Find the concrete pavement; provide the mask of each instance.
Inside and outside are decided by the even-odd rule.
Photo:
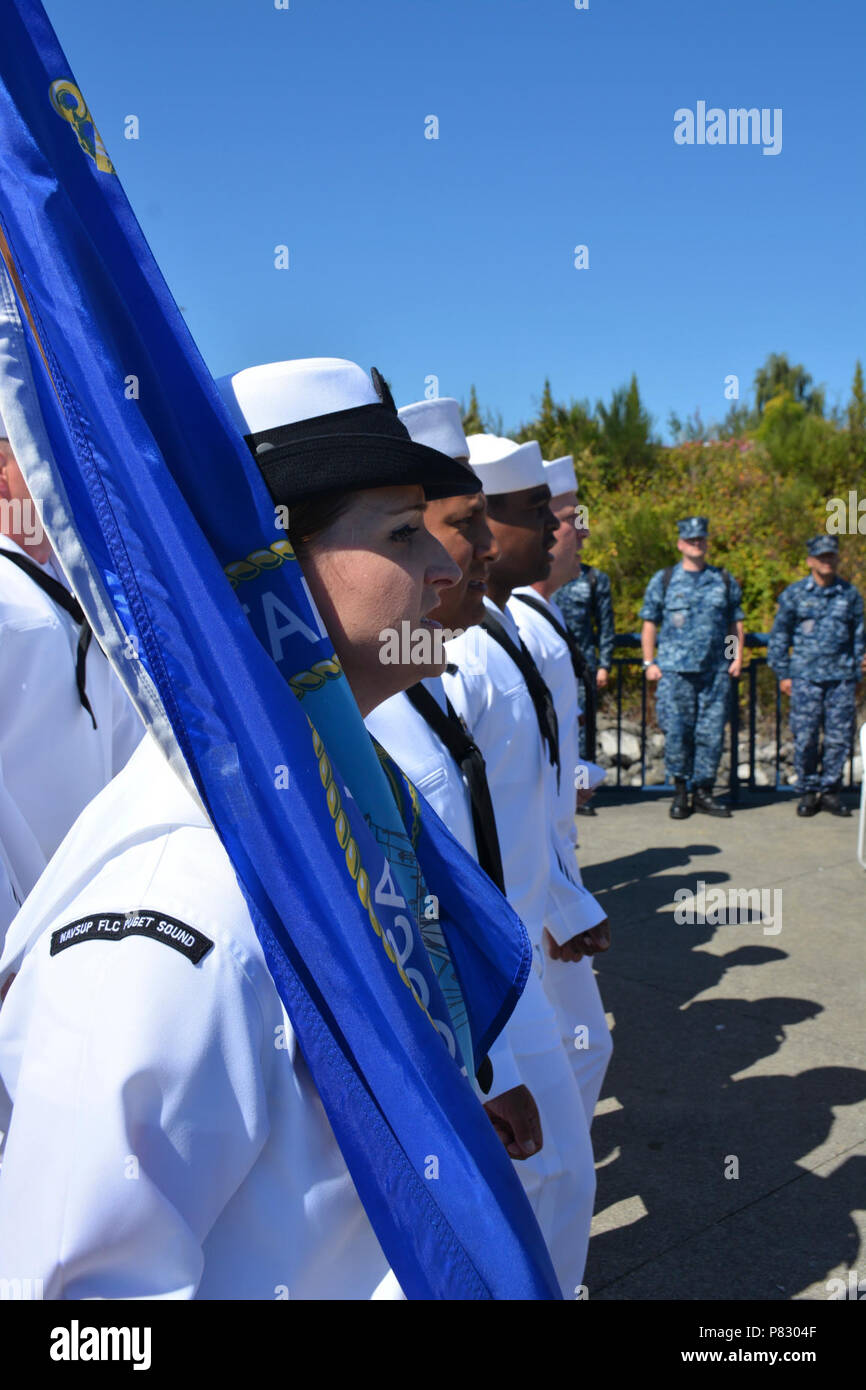
[[[668,819],[669,797],[626,801],[601,791],[597,817],[578,819],[583,879],[609,909],[614,945],[597,963],[600,987],[616,1044],[593,1129],[599,1190],[586,1278],[590,1299],[828,1299],[827,1281],[857,1271],[866,1297],[866,873],[856,861],[856,810],[849,821],[827,815],[798,821],[793,800],[746,799],[730,821],[697,815],[681,823]],[[752,890],[749,911],[729,890]],[[705,884],[703,904],[676,890],[697,894],[699,879]],[[713,908],[722,908],[733,921],[713,922]],[[753,890],[767,890],[761,904]]]

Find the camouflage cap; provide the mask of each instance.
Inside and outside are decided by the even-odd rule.
[[[838,537],[824,533],[815,536],[807,541],[807,551],[809,556],[812,557],[825,553],[833,553],[838,554],[839,550]]]
[[[709,519],[704,516],[691,516],[677,521],[678,534],[680,539],[691,540],[708,537]]]

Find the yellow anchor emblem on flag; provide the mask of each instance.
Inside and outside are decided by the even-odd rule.
[[[67,79],[59,79],[52,83],[49,90],[51,102],[58,115],[71,124],[76,135],[79,145],[94,162],[100,171],[112,174],[116,172],[94,123],[86,103],[80,91],[74,83]]]

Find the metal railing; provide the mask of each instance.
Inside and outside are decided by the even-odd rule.
[[[729,788],[730,801],[737,802],[742,785],[750,791],[758,790],[791,793],[792,787],[780,779],[782,732],[782,705],[778,679],[774,680],[775,750],[775,777],[772,785],[760,788],[755,780],[756,764],[758,693],[758,677],[760,669],[768,667],[766,653],[768,633],[747,633],[744,644],[753,653],[741,676],[732,678],[726,746],[730,757]],[[615,636],[615,648],[629,649],[637,654],[614,655],[612,665],[616,670],[615,689],[616,715],[616,755],[615,782],[606,784],[622,788],[622,731],[624,672],[627,667],[641,667],[640,766],[641,784],[636,792],[658,792],[671,787],[671,782],[667,775],[664,782],[648,784],[646,780],[648,720],[648,682],[642,668],[641,640],[639,633],[626,633]],[[748,777],[742,780],[739,775],[740,722],[740,692],[743,679],[747,684]],[[849,756],[847,785],[850,789],[854,784],[853,767],[856,739],[856,730]]]

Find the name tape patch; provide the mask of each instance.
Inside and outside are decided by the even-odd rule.
[[[73,945],[85,941],[119,941],[132,936],[144,936],[169,946],[187,957],[196,966],[211,949],[214,943],[196,929],[172,917],[147,909],[140,909],[130,913],[106,913],[82,918],[56,930],[51,934],[50,955],[55,955]]]

